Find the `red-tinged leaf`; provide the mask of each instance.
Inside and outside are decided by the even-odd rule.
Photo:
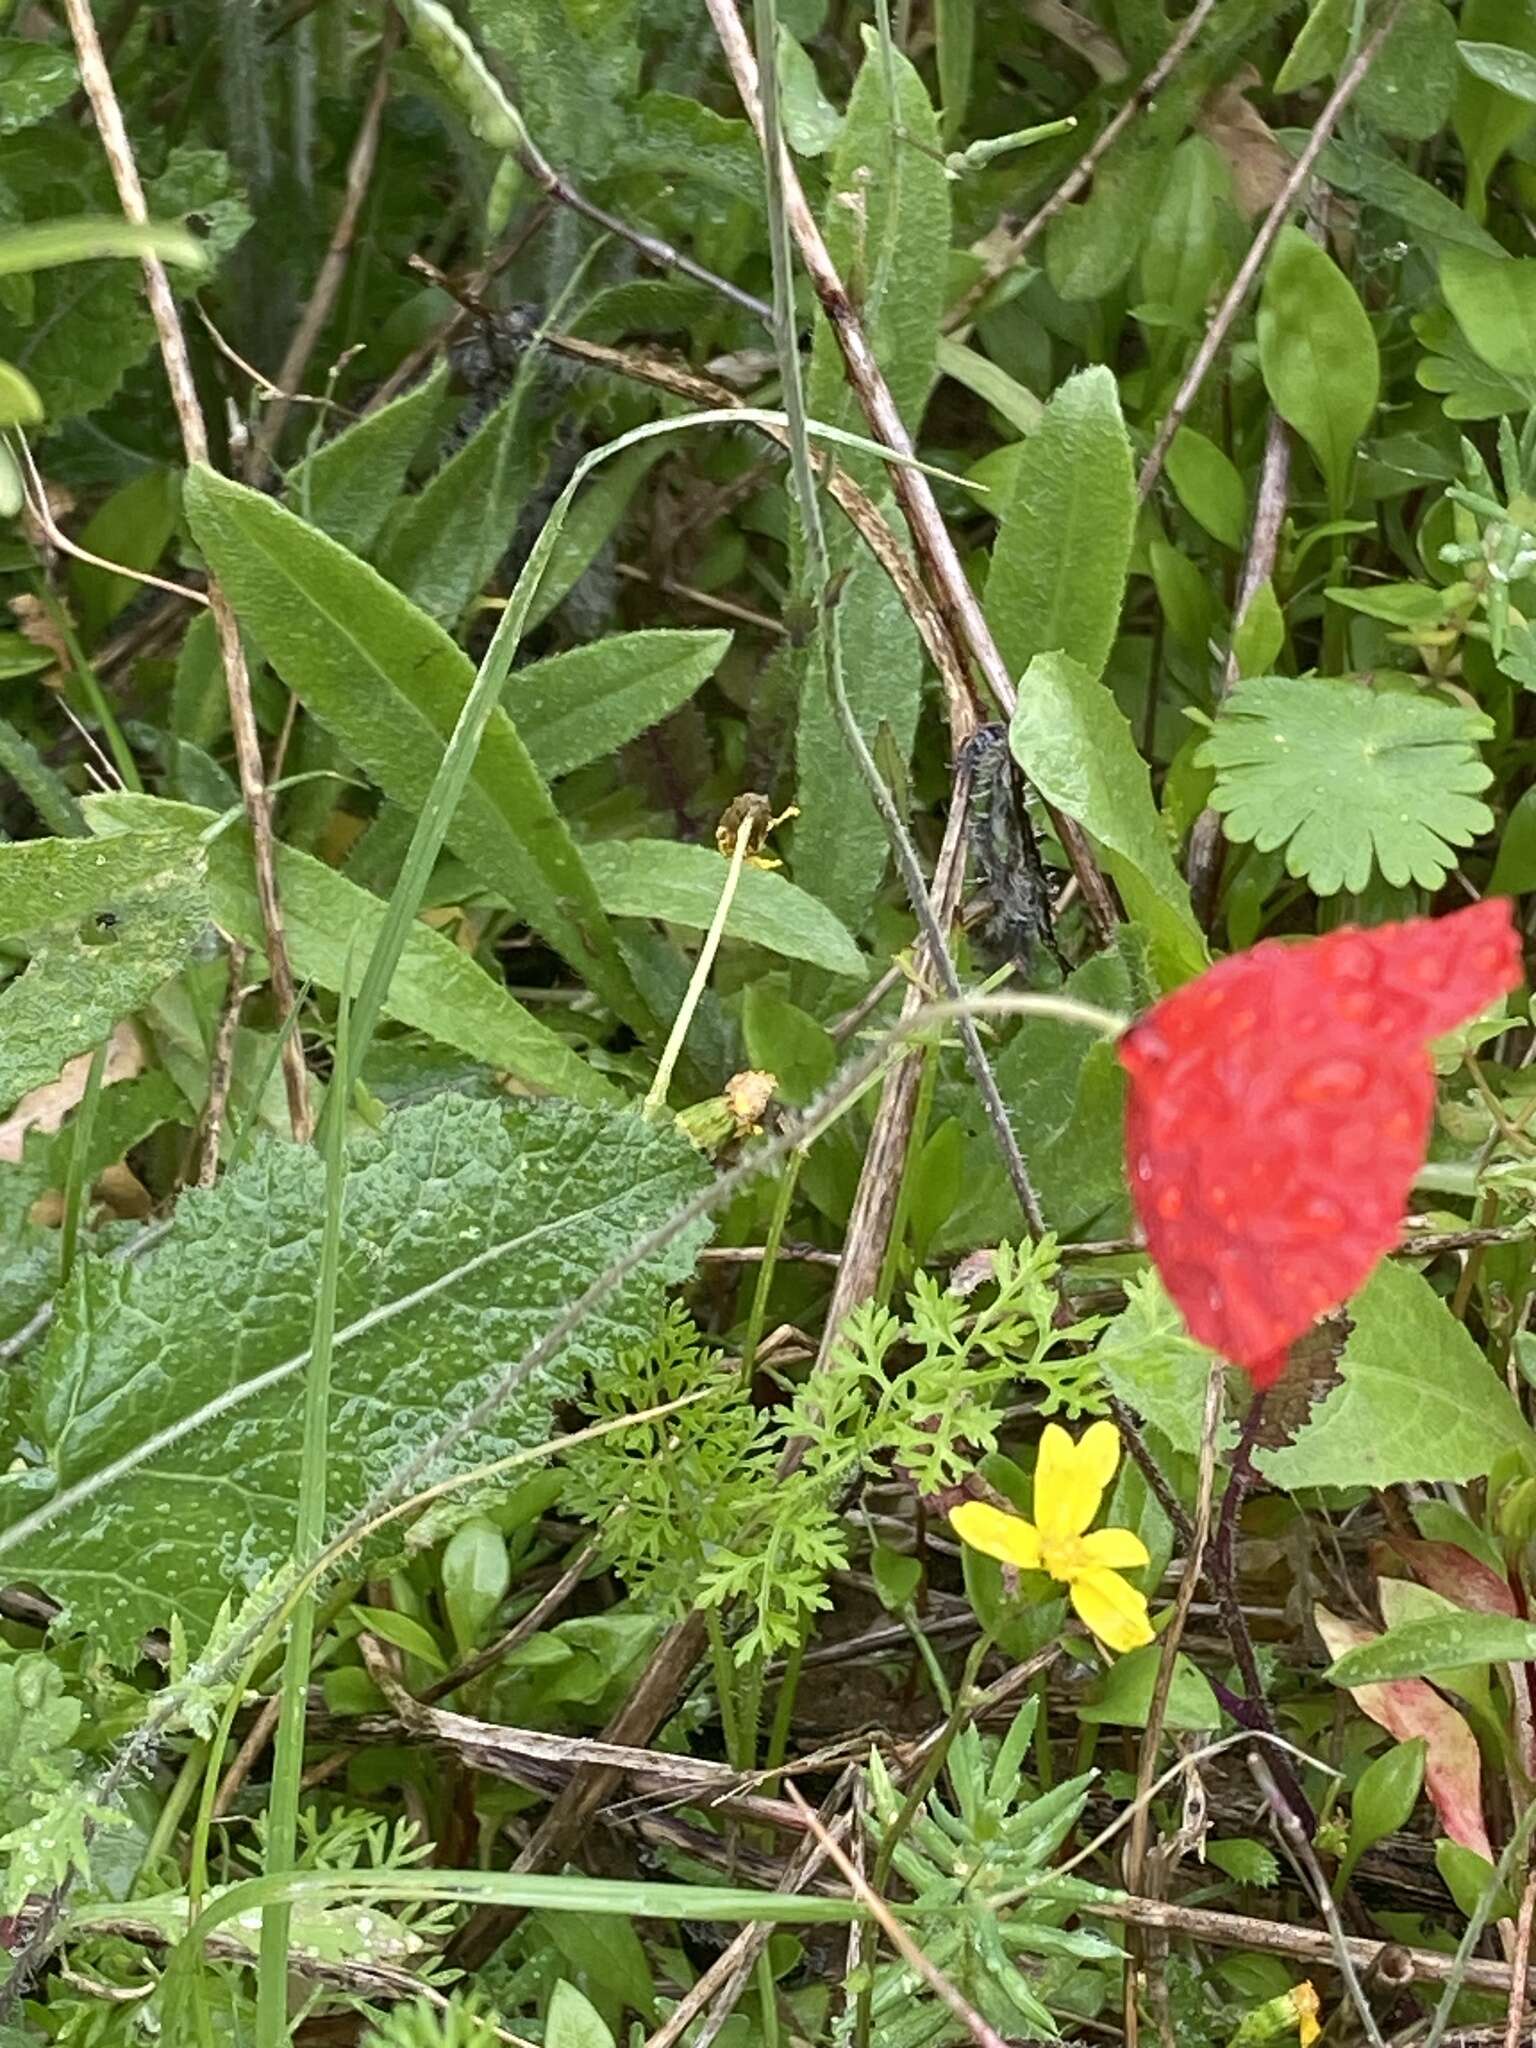
[[[1425,1155],[1435,1092],[1427,1042],[1484,1009],[1520,979],[1520,953],[1508,903],[1498,898],[1437,921],[1422,919],[1365,930],[1346,928],[1306,943],[1268,941],[1224,961],[1153,1006],[1119,1041],[1118,1055],[1131,1077],[1125,1126],[1131,1193],[1151,1255],[1194,1336],[1268,1385],[1281,1374],[1288,1347],[1321,1315],[1352,1296],[1396,1241],[1410,1190]]]
[[[1425,1680],[1413,1679],[1347,1688],[1360,1710],[1403,1742],[1422,1736],[1426,1743],[1425,1785],[1444,1830],[1450,1839],[1494,1861],[1481,1803],[1481,1766],[1477,1742],[1467,1721]],[[1377,1640],[1378,1632],[1343,1619],[1317,1605],[1313,1616],[1332,1659]]]
[[[1519,1611],[1508,1582],[1485,1563],[1455,1544],[1394,1537],[1387,1549],[1404,1561],[1420,1583],[1470,1611],[1517,1616]]]

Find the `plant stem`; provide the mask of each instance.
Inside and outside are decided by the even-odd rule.
[[[331,1364],[338,1290],[345,1167],[344,1142],[346,1123],[344,1104],[326,1118],[325,1143],[326,1204],[311,1355],[306,1376],[294,1556],[301,1569],[321,1550],[326,1521]],[[286,1645],[267,1820],[264,1869],[268,1875],[289,1871],[294,1865],[316,1594],[307,1588],[294,1605]],[[260,1934],[256,2027],[257,2048],[282,2048],[288,2037],[287,1964],[291,1909],[285,1900],[263,1909]],[[337,1017],[336,1071],[348,1074],[348,1002],[343,993]]]
[[[715,911],[643,1105],[643,1115],[650,1121],[662,1116],[674,1071],[693,1018],[706,987],[724,931],[754,829],[754,820],[748,815],[738,825],[727,874]]]
[[[795,1151],[789,1157],[779,1181],[750,1308],[740,1367],[743,1387],[750,1393],[755,1367],[755,1361],[766,1320],[767,1308],[783,1235],[804,1159],[803,1152]]]
[[[74,1265],[85,1198],[89,1186],[88,1157],[105,1068],[111,1045],[110,1035],[95,1049],[74,1124],[66,1178],[60,1245],[60,1288],[67,1286]]]

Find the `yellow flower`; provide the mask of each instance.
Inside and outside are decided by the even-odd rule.
[[[1105,1529],[1087,1534],[1119,1462],[1120,1440],[1112,1422],[1098,1421],[1076,1442],[1057,1424],[1048,1424],[1043,1432],[1034,1481],[1034,1522],[979,1501],[962,1501],[948,1517],[962,1541],[989,1556],[1023,1570],[1041,1570],[1068,1587],[1073,1608],[1095,1636],[1113,1652],[1126,1652],[1153,1640],[1146,1598],[1118,1574],[1147,1565],[1150,1556],[1140,1538],[1127,1529]]]
[[[1294,2005],[1300,2048],[1309,2048],[1320,2038],[1320,2002],[1317,1993],[1309,1979],[1292,1989],[1291,1996]]]

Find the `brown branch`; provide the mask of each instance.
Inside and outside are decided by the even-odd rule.
[[[346,169],[342,204],[314,285],[276,377],[277,396],[265,412],[253,437],[245,469],[246,481],[257,485],[265,475],[318,340],[333,310],[342,285],[377,158],[382,119],[388,96],[390,63],[399,39],[400,23],[392,9],[386,15],[379,45],[378,65]]]
[[[1512,1960],[1513,1986],[1505,2038],[1505,2048],[1518,2048],[1522,2037],[1528,1993],[1528,1974],[1532,1943],[1533,1917],[1536,1913],[1536,1869],[1527,1878],[1519,1909],[1514,1954]]]
[[[1005,717],[1011,717],[1018,693],[964,569],[927,478],[906,462],[890,465],[892,488],[902,508],[927,583],[957,650],[972,657],[993,699]],[[898,455],[911,457],[913,444],[807,202],[789,153],[779,147],[779,172],[785,211],[793,238],[842,354],[848,379],[874,439]],[[744,108],[762,146],[767,149],[755,58],[733,0],[705,0]],[[1118,921],[1113,896],[1087,839],[1076,821],[1051,809],[1052,820],[1083,891],[1084,900],[1102,942],[1108,943]]]
[[[1258,231],[1212,321],[1164,419],[1138,479],[1138,494],[1144,502],[1159,477],[1168,449],[1201,388],[1274,243],[1303,192],[1338,119],[1363,82],[1396,21],[1403,0],[1394,0],[1341,76],[1320,113],[1306,143]]]
[[[1199,0],[1161,56],[1106,125],[1070,173],[1023,225],[996,245],[987,255],[984,270],[945,316],[944,331],[951,332],[967,323],[981,302],[1006,273],[1020,261],[1042,231],[1086,188],[1102,158],[1155,96],[1187,53],[1215,6],[1217,0]]]
[[[239,940],[228,940],[228,979],[210,1060],[207,1096],[188,1168],[188,1181],[199,1187],[211,1187],[217,1177],[221,1137],[233,1075],[237,1037],[244,1003],[250,991],[244,983],[249,951]]]
[[[1218,702],[1234,687],[1239,675],[1235,636],[1255,595],[1272,576],[1288,498],[1290,463],[1289,429],[1278,413],[1270,414],[1253,521],[1233,612],[1233,632],[1217,693]],[[1194,912],[1208,931],[1213,923],[1224,845],[1220,815],[1207,806],[1191,829],[1186,868]]]
[[[295,987],[285,942],[276,872],[270,801],[265,784],[249,676],[236,619],[215,579],[209,578],[208,598],[220,644],[243,800],[252,835],[255,876],[270,976],[278,1006],[286,1018],[295,1008]],[[89,0],[64,0],[86,92],[125,217],[135,225],[146,225],[149,211]],[[150,308],[188,464],[207,464],[208,442],[185,340],[168,277],[160,258],[148,253],[142,259]],[[311,1130],[308,1082],[301,1041],[295,1031],[284,1040],[282,1057],[290,1121],[295,1141],[307,1143]]]

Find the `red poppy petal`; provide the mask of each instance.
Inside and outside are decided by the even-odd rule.
[[[1316,1318],[1353,1294],[1397,1239],[1403,1212],[1426,1149],[1435,1089],[1425,1041],[1480,1012],[1519,978],[1519,949],[1507,904],[1495,902],[1437,921],[1421,920],[1297,944],[1269,941],[1219,964],[1154,1007],[1120,1040],[1119,1055],[1131,1078],[1125,1127],[1132,1197],[1152,1256],[1191,1333],[1266,1384],[1277,1375],[1288,1347]]]

